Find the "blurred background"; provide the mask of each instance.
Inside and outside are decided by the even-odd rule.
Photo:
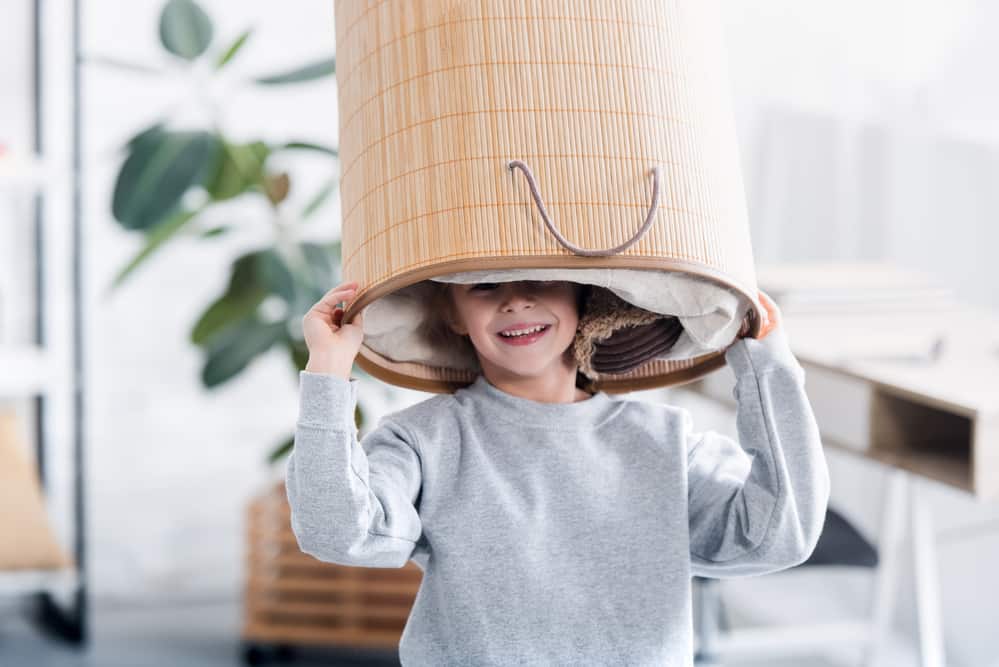
[[[298,369],[305,365],[297,324],[305,308],[339,279],[339,216],[333,2],[304,0],[286,6],[258,0],[132,0],[3,0],[0,28],[0,406],[13,416],[9,435],[44,473],[44,515],[58,548],[69,556],[83,554],[83,570],[59,579],[26,579],[24,563],[0,573],[0,665],[236,664],[249,659],[243,639],[249,503],[278,484],[297,411]],[[729,67],[755,256],[758,263],[885,262],[925,277],[966,303],[990,312],[999,309],[999,225],[999,123],[999,88],[993,85],[999,5],[985,0],[843,2],[722,0]],[[999,580],[990,564],[999,561],[999,532],[989,529],[940,545],[935,555],[939,581],[939,627],[948,665],[999,665]],[[828,450],[834,502],[863,536],[876,543],[882,534],[883,468],[862,458]],[[789,582],[808,594],[801,608],[862,611],[870,601],[867,575],[834,577],[815,570]],[[890,664],[918,664],[922,633],[912,586],[913,561],[899,558]],[[927,484],[920,492],[939,529],[970,521],[999,527],[999,507],[944,485]],[[429,395],[387,386],[360,373],[362,433],[384,415]],[[772,616],[801,614],[774,575],[723,592],[735,606],[742,595]],[[676,389],[660,389],[635,397],[693,405],[700,425],[734,433],[733,415]],[[324,656],[325,664],[391,664],[392,656],[350,652]],[[779,665],[857,664],[828,651]],[[69,641],[52,638],[37,613],[67,620]],[[177,154],[189,156],[190,169],[170,168]],[[74,608],[83,600],[87,613],[81,629]],[[27,539],[0,526],[11,545]],[[90,637],[82,650],[72,640],[75,632]]]

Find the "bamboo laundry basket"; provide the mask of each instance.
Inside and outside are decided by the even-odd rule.
[[[474,282],[487,275],[499,281],[553,277],[607,288],[636,307],[678,316],[685,332],[674,358],[656,358],[626,373],[602,376],[594,387],[614,393],[687,382],[725,364],[724,353],[745,317],[756,336],[764,312],[759,302],[716,0],[491,0],[487,3],[458,0],[339,0],[335,12],[340,135],[343,278],[358,281],[358,292],[343,316],[348,323],[364,308],[364,340],[357,362],[365,371],[389,383],[425,391],[450,392],[475,380],[477,370],[444,357],[433,340],[416,340],[415,325],[426,314],[427,281]]]

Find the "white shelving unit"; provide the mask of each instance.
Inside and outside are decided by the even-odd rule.
[[[0,402],[28,409],[18,411],[28,422],[26,431],[34,450],[36,466],[49,513],[66,521],[60,542],[73,564],[67,568],[48,570],[0,570],[0,597],[25,596],[31,604],[26,607],[45,634],[81,647],[88,640],[84,505],[83,444],[81,233],[80,178],[81,149],[79,35],[79,1],[73,0],[70,10],[37,0],[33,1],[33,149],[38,156],[6,154],[0,156],[0,220],[7,229],[27,232],[17,241],[31,240],[15,250],[26,253],[25,262],[14,262],[34,271],[34,280],[9,280],[0,284],[5,309],[18,297],[18,311],[35,315],[29,331],[25,321],[0,323]],[[73,168],[60,167],[56,175],[53,165],[72,162]],[[25,343],[12,334],[31,336]]]
[[[38,623],[65,639],[78,643],[84,641],[84,578],[78,569],[81,562],[79,549],[69,549],[70,545],[62,545],[69,551],[75,551],[73,567],[52,570],[0,570],[0,597],[35,596]],[[66,376],[66,369],[61,369],[51,346],[42,344],[0,342],[0,402],[14,402],[27,401],[35,404],[36,426],[28,432],[33,436],[36,461],[45,488],[44,474],[48,409],[47,403]],[[8,161],[0,161],[0,216],[8,224],[35,225],[36,234],[43,236],[47,228],[39,206],[28,207],[34,220],[18,219],[26,207],[10,205],[17,200],[41,202],[45,200],[47,184],[41,164],[36,161],[14,165]],[[38,290],[51,288],[47,275],[34,285],[34,294],[30,295],[42,316],[39,321],[47,320],[45,310],[52,299]],[[44,243],[36,243],[34,260],[44,271],[47,258],[42,256]],[[76,530],[83,530],[82,511],[76,517]],[[58,450],[63,454],[71,449],[64,443],[59,443]],[[68,608],[55,600],[76,600]],[[4,297],[9,297],[13,284],[6,284]]]

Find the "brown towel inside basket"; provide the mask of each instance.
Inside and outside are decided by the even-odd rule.
[[[593,286],[580,319],[574,345],[574,354],[580,371],[593,381],[601,374],[618,374],[625,373],[666,352],[673,346],[683,331],[682,325],[677,317],[655,313],[635,306],[625,301],[608,289]]]

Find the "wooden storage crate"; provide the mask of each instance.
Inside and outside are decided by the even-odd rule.
[[[371,568],[344,566],[320,561],[300,551],[290,525],[290,511],[283,481],[255,498],[248,507],[247,526],[247,575],[245,587],[243,632],[244,656],[247,662],[256,663],[269,646],[287,648],[302,644],[374,649],[396,649],[422,579],[422,571],[412,561],[402,568]]]

